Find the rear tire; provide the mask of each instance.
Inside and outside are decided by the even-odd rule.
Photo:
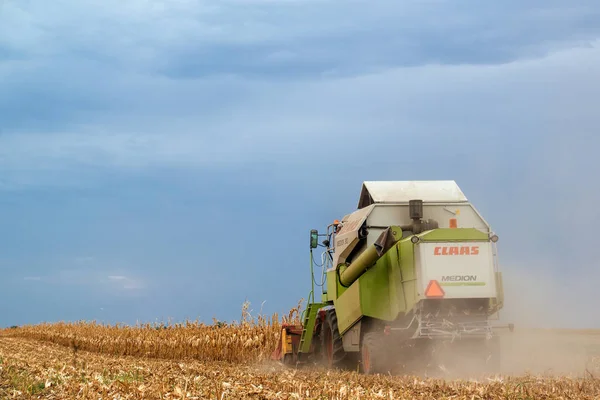
[[[369,375],[388,372],[389,370],[388,355],[386,351],[386,345],[382,335],[373,332],[369,332],[363,336],[361,346],[361,369],[364,374]]]

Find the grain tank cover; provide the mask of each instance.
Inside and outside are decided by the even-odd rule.
[[[410,200],[420,199],[424,202],[454,203],[465,203],[469,201],[454,180],[450,181],[367,181],[363,183],[360,198],[358,205],[358,209],[377,203],[400,204],[404,203],[408,204]]]

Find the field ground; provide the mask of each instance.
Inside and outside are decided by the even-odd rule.
[[[47,399],[139,399],[246,399],[348,399],[352,398],[411,399],[600,399],[600,381],[596,375],[598,364],[586,364],[600,347],[600,332],[588,332],[572,334],[549,332],[516,332],[504,336],[503,370],[507,375],[476,380],[438,380],[415,377],[365,376],[352,372],[329,372],[317,369],[288,369],[269,361],[242,363],[147,359],[129,356],[111,356],[23,338],[0,335],[0,399],[16,399],[42,398]]]
[[[562,375],[569,375],[583,377],[590,374],[600,379],[600,330],[565,330],[517,330],[513,333],[504,333],[502,339],[502,373],[515,375],[527,373]]]

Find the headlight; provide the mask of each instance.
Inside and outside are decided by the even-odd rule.
[[[411,241],[413,244],[417,244],[420,240],[421,239],[417,236],[412,236],[411,239]]]
[[[490,240],[494,243],[498,242],[499,239],[497,235],[494,234],[490,236]]]

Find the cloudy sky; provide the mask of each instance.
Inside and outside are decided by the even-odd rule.
[[[600,273],[595,233],[600,222],[600,135],[600,4],[596,1],[457,1],[199,0],[57,1],[0,0],[0,326],[61,320],[142,321],[191,318],[237,320],[245,298],[255,311],[287,313],[309,291],[308,233],[355,209],[363,180],[454,179],[500,235],[500,259],[506,282],[508,320],[558,326],[600,326],[597,290]]]

